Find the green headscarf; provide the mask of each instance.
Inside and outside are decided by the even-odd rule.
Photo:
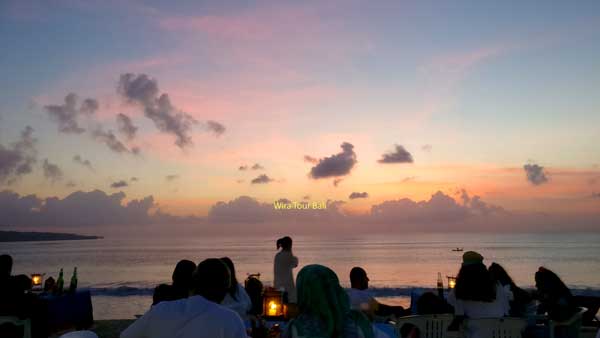
[[[322,337],[342,337],[346,321],[353,320],[362,331],[366,338],[373,338],[373,333],[371,324],[365,316],[361,313],[350,310],[350,304],[349,299],[345,291],[340,285],[337,275],[330,269],[321,265],[314,264],[306,266],[299,271],[297,278],[298,308],[301,314],[307,314],[320,320],[324,324],[326,331],[322,333]],[[301,316],[289,323],[298,330],[299,336],[315,336],[313,323],[305,322]]]

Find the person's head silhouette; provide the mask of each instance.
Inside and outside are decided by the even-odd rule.
[[[223,300],[230,286],[231,281],[229,269],[227,267],[220,259],[214,258],[210,258],[199,263],[194,273],[193,280],[193,290],[194,294],[200,295],[207,299],[216,303],[221,303]]]
[[[187,260],[180,260],[177,264],[173,272],[172,277],[173,286],[178,288],[185,289],[189,290],[192,285],[192,277],[194,272],[196,268],[196,264],[194,262]]]
[[[290,251],[292,248],[292,240],[288,235],[277,240],[276,244],[278,249],[280,248],[285,251]]]
[[[363,268],[359,267],[355,267],[350,271],[350,275],[351,287],[354,289],[363,290],[367,290],[368,286],[369,279],[366,272]]]
[[[13,261],[11,256],[6,254],[2,255],[0,255],[0,278],[7,278],[11,276],[12,270]]]

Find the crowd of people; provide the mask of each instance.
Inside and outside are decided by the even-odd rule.
[[[454,314],[454,320],[447,330],[458,330],[465,319],[516,317],[524,318],[539,313],[546,313],[550,319],[561,321],[571,317],[577,310],[576,301],[568,288],[555,273],[541,266],[535,274],[536,290],[528,291],[518,287],[504,268],[496,263],[486,266],[482,255],[472,251],[465,252],[455,285],[445,298],[440,294],[425,292],[416,301],[416,313],[402,307],[382,304],[369,293],[369,279],[364,267],[354,267],[349,274],[351,289],[345,290],[341,285],[336,273],[326,266],[316,264],[306,265],[299,271],[295,280],[293,271],[300,263],[292,251],[292,238],[284,237],[277,241],[277,253],[274,260],[274,287],[285,293],[284,301],[294,305],[297,311],[281,331],[259,331],[262,337],[366,338],[387,337],[373,323],[374,319],[403,317],[412,314]],[[245,288],[238,282],[234,262],[228,257],[207,259],[197,264],[189,260],[178,261],[172,275],[172,283],[158,285],[155,289],[151,308],[120,334],[122,338],[204,337],[219,338],[245,338],[250,334],[245,323],[254,321],[261,312],[260,295],[263,286],[247,283]],[[0,315],[9,313],[20,316],[35,316],[19,305],[26,300],[27,281],[21,276],[11,276],[12,258],[4,254],[0,259],[0,298]],[[419,328],[413,325],[407,325],[400,330],[402,337],[419,338]],[[469,338],[481,337],[476,326],[468,325],[466,333]],[[542,337],[534,325],[525,334],[530,337]],[[558,332],[556,336],[569,337],[573,332]]]

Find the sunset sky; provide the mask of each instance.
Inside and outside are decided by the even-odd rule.
[[[600,231],[600,3],[596,0],[573,3],[526,2],[288,1],[176,1],[9,1],[0,1],[0,191],[4,191],[3,201],[24,202],[19,198],[33,193],[44,205],[62,200],[74,192],[122,193],[119,204],[154,196],[142,211],[204,220],[219,201],[230,203],[243,195],[264,204],[283,198],[293,201],[337,201],[346,215],[372,214],[372,206],[405,199],[428,202],[437,191],[474,211],[473,198],[512,214],[577,219],[581,228]],[[10,209],[0,207],[0,224],[25,224],[24,215],[44,208],[38,205],[8,216]]]

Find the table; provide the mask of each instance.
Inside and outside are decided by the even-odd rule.
[[[50,332],[55,332],[69,328],[84,329],[91,327],[93,324],[93,310],[92,306],[91,295],[88,290],[82,290],[74,293],[68,293],[61,295],[41,295],[40,298],[45,305],[46,309],[46,314],[47,324]]]

